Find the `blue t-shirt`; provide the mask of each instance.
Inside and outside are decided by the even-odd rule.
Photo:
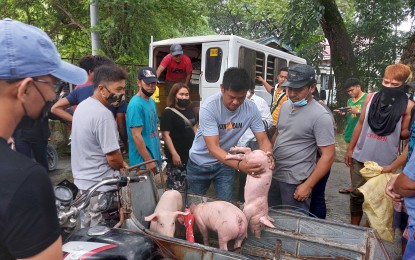
[[[148,100],[136,95],[130,100],[127,109],[126,121],[128,138],[129,150],[129,155],[130,165],[135,165],[145,161],[138,151],[135,144],[132,134],[131,128],[136,127],[142,127],[142,136],[146,145],[147,150],[152,159],[161,160],[160,143],[157,126],[158,122],[158,119],[156,107],[154,100],[151,98]]]
[[[87,98],[92,96],[94,91],[94,86],[93,84],[85,86],[81,87],[80,87],[74,90],[67,96],[66,97],[69,102],[71,106],[78,105]],[[127,106],[125,101],[123,101],[119,107],[114,107],[111,105],[107,108],[111,111],[115,118],[117,113],[126,113]]]

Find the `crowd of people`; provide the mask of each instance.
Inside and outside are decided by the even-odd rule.
[[[234,178],[238,177],[240,181],[238,200],[243,201],[244,180],[248,174],[258,179],[269,168],[274,172],[268,198],[269,207],[290,206],[309,212],[313,217],[326,218],[325,188],[335,156],[335,139],[336,125],[332,112],[318,98],[316,74],[312,66],[301,64],[280,68],[276,79],[277,84],[273,87],[260,76],[255,77],[273,97],[270,108],[264,99],[255,95],[255,82],[244,68],[230,68],[225,71],[218,93],[205,99],[196,115],[191,106],[189,82],[192,70],[191,63],[179,44],[172,45],[168,54],[157,69],[146,67],[139,69],[137,76],[137,93],[126,104],[125,97],[127,72],[105,56],[89,55],[81,59],[78,67],[62,61],[55,46],[47,35],[38,28],[5,18],[0,23],[0,109],[0,150],[0,182],[8,188],[0,190],[1,203],[0,212],[0,259],[28,258],[37,259],[59,259],[62,245],[52,186],[41,155],[36,159],[41,165],[28,158],[41,152],[48,135],[44,126],[50,102],[55,99],[56,85],[61,81],[78,84],[74,91],[54,104],[49,111],[72,124],[71,164],[75,183],[82,193],[104,178],[119,174],[120,169],[128,166],[120,147],[120,138],[131,166],[154,159],[160,162],[163,152],[167,159],[168,187],[182,191],[185,177],[192,193],[205,194],[213,183],[216,199],[228,201],[233,200]],[[385,192],[397,202],[404,203],[409,219],[404,260],[415,255],[414,235],[415,231],[415,159],[412,152],[415,143],[414,102],[408,98],[406,84],[412,74],[410,68],[402,64],[392,64],[385,69],[382,85],[378,92],[365,94],[358,79],[350,78],[341,86],[350,96],[345,109],[334,111],[345,117],[347,122],[344,136],[347,146],[345,162],[350,169],[351,185],[342,189],[340,193],[350,193],[351,224],[361,225],[363,194],[357,189],[366,183],[360,172],[365,161],[373,161],[384,167],[384,172],[392,172],[406,163],[403,173],[391,180]],[[100,212],[111,202],[102,198],[114,193],[115,187],[102,187],[94,194],[89,206],[81,213],[81,227],[96,226],[102,219]],[[263,150],[268,156],[268,165],[253,164],[243,160],[225,160],[230,148],[237,145]],[[160,75],[166,69],[166,80],[170,85],[165,109],[159,119],[153,95]],[[153,162],[142,166],[156,174],[159,170],[160,164]],[[403,154],[398,157],[400,141],[410,139]],[[12,151],[9,146],[13,136],[17,149],[27,156]],[[162,152],[158,125],[165,144]],[[30,139],[30,129],[38,138],[36,142]],[[73,115],[66,110],[76,105]]]

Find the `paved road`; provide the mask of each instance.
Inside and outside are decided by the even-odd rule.
[[[347,223],[350,221],[349,204],[349,196],[346,194],[342,194],[337,191],[340,189],[346,187],[350,184],[349,170],[348,169],[343,162],[344,150],[345,145],[340,135],[338,135],[336,146],[336,159],[332,167],[331,173],[326,188],[327,218],[327,219]],[[57,171],[49,173],[53,183],[56,184],[65,179],[72,179],[70,163],[70,156],[65,156],[67,157],[60,158]],[[396,234],[396,241],[394,245],[387,245],[388,251],[393,259],[400,259],[400,243],[399,236]]]

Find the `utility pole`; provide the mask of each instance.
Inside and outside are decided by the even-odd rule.
[[[91,37],[92,51],[92,55],[96,55],[97,54],[97,50],[100,49],[99,42],[99,36],[97,32],[95,30],[95,26],[97,25],[98,21],[98,0],[91,0],[90,5],[90,11],[91,31]]]

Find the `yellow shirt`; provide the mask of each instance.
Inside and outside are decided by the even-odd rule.
[[[284,91],[277,88],[274,94],[273,105],[272,103],[271,109],[273,121],[273,126],[276,126],[278,120],[279,114],[280,108],[281,110],[281,105],[288,100],[288,98],[287,96]],[[281,96],[284,94],[285,94],[282,98]],[[275,109],[274,108],[276,104],[276,108]],[[273,112],[272,109],[274,109],[274,110]],[[278,105],[277,103],[278,101]]]

